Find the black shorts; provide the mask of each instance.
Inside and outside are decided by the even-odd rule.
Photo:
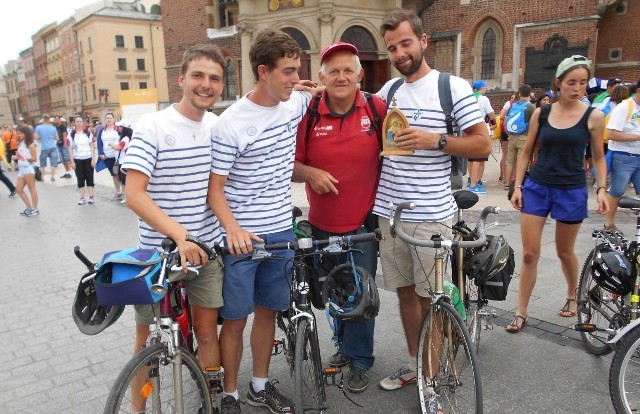
[[[488,158],[469,158],[468,161],[478,162],[481,161],[488,161]]]
[[[508,142],[509,138],[509,136],[506,132],[502,131],[500,137],[500,141]]]

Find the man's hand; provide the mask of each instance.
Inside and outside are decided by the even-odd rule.
[[[339,193],[335,185],[340,182],[328,172],[317,168],[310,168],[308,174],[307,181],[311,187],[315,192],[319,194],[323,194],[331,192],[337,195]]]
[[[226,246],[232,255],[248,254],[253,251],[253,246],[251,241],[253,240],[259,243],[263,243],[264,241],[256,235],[241,228],[238,226],[233,228],[228,229],[224,228],[227,234],[226,239]]]
[[[208,255],[199,247],[194,243],[187,241],[183,239],[175,242],[177,246],[181,261],[182,269],[184,273],[188,273],[187,262],[193,265],[199,266],[204,266],[208,261]]]
[[[409,127],[401,130],[396,133],[395,140],[396,146],[401,149],[410,150],[423,150],[428,149],[432,150],[438,148],[438,143],[440,138],[440,134],[429,132],[413,127]]]

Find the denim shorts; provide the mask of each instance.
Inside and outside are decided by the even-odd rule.
[[[46,163],[47,159],[49,159],[51,167],[57,167],[58,163],[58,155],[57,146],[46,150],[41,150],[39,158],[40,163],[40,167],[46,167]]]
[[[587,203],[588,199],[587,187],[568,189],[550,187],[536,182],[529,178],[525,181],[522,191],[522,202],[523,206],[521,212],[528,214],[542,217],[546,217],[551,213],[551,218],[562,222],[579,223],[588,217],[588,207]]]
[[[613,151],[611,167],[611,185],[608,193],[613,197],[618,198],[624,195],[626,189],[629,182],[632,183],[637,194],[640,190],[640,155],[626,153],[626,152]]]
[[[71,161],[70,158],[69,152],[67,147],[64,146],[56,148],[58,149],[58,150],[60,161],[62,164],[67,163]]]
[[[33,166],[31,165],[19,165],[18,175],[19,177],[23,177],[26,175],[31,175],[35,174],[35,170]]]
[[[260,261],[248,261],[236,262],[244,257],[240,255],[227,255],[223,257],[225,272],[223,283],[223,291],[224,305],[221,311],[222,318],[234,320],[243,319],[254,312],[254,306],[258,305],[271,310],[278,311],[287,309],[289,305],[290,290],[289,285],[292,274],[292,263],[290,259],[295,255],[293,250],[270,251],[276,258]],[[287,230],[278,233],[257,235],[267,244],[290,242],[296,240],[292,230]]]

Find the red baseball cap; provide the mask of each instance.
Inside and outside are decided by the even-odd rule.
[[[358,50],[356,46],[350,43],[342,42],[334,42],[328,46],[322,51],[320,59],[320,64],[323,64],[326,59],[331,55],[336,52],[342,50],[346,50],[350,51],[354,54],[358,55]]]

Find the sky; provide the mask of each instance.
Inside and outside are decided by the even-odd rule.
[[[0,0],[0,16],[2,16],[2,29],[0,37],[0,64],[4,71],[4,66],[7,61],[18,57],[20,52],[32,46],[31,36],[44,26],[55,21],[59,23],[73,15],[75,9],[97,2],[95,0]]]

